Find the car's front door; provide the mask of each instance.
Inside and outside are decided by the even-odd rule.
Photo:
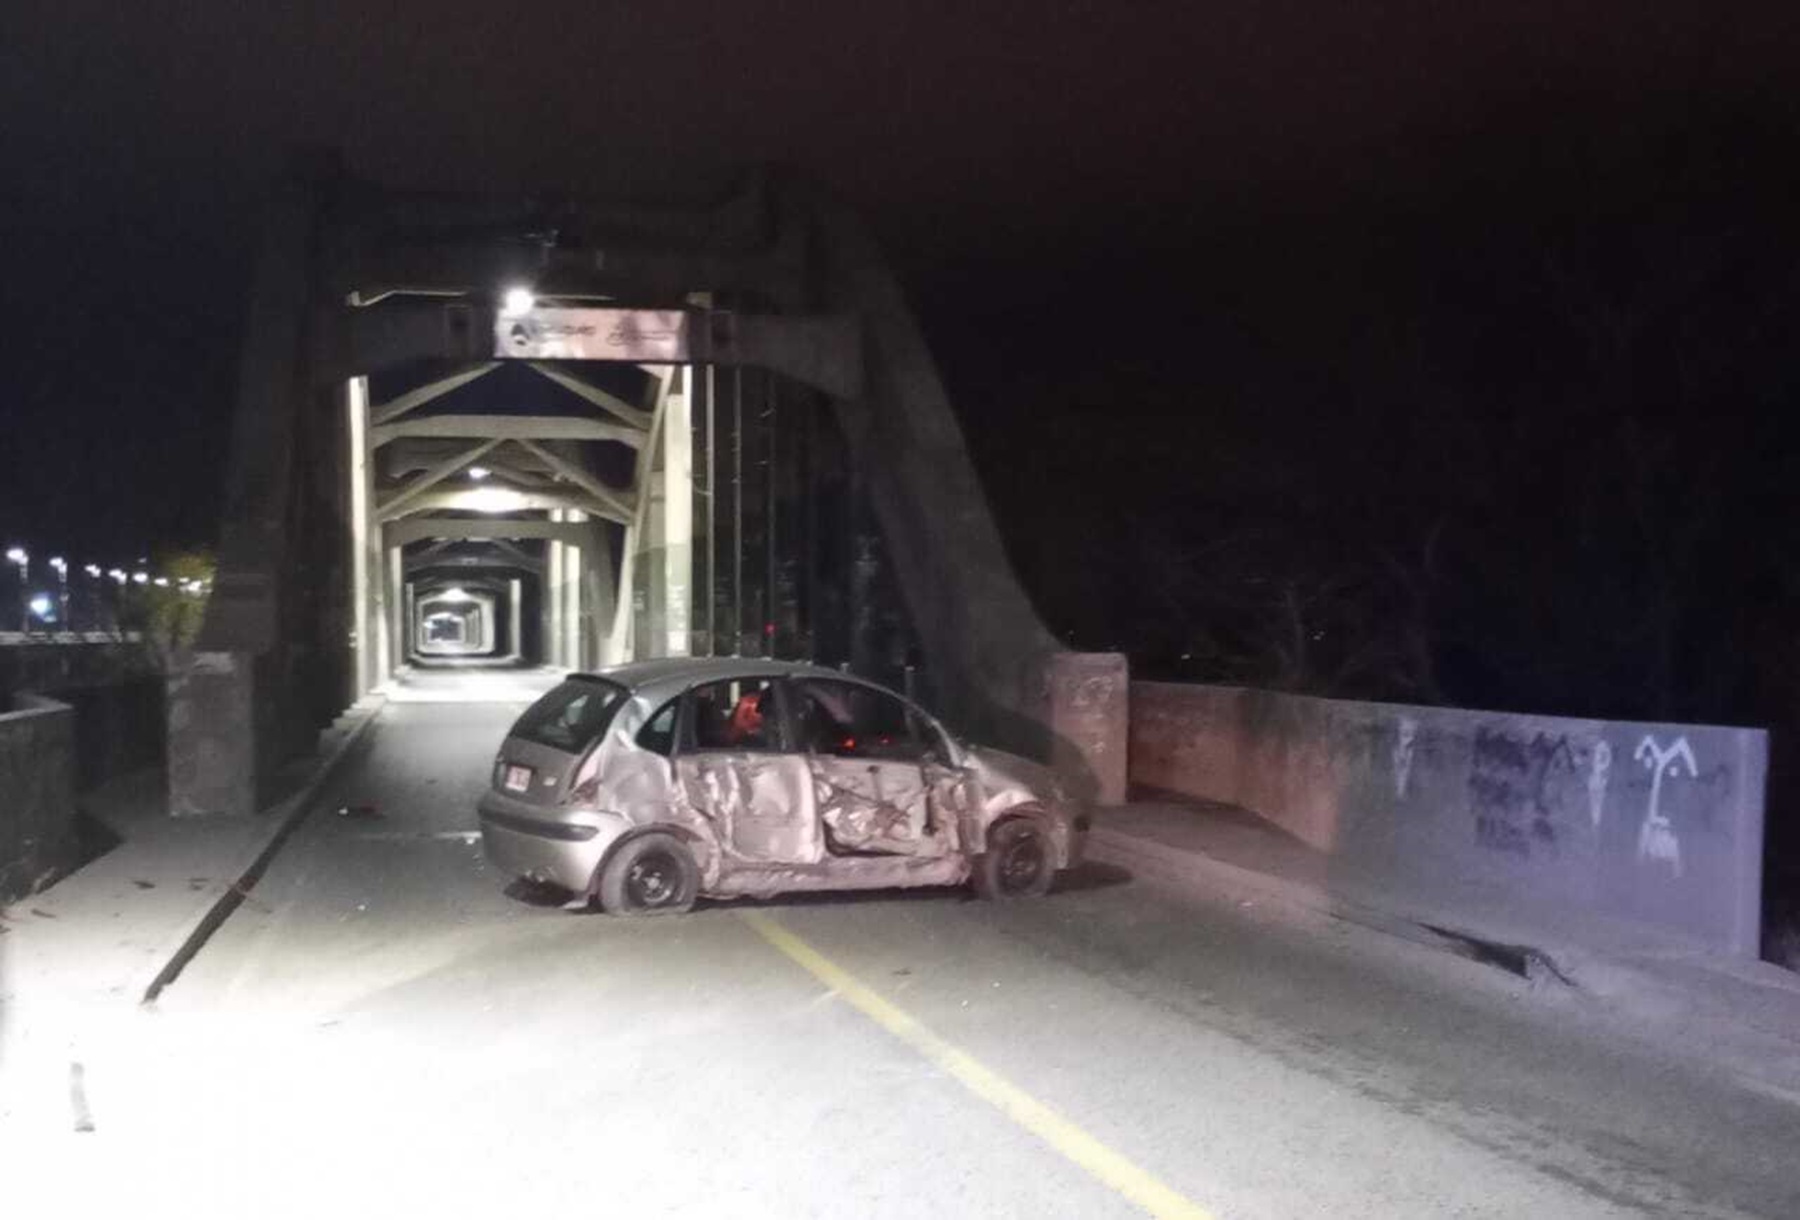
[[[812,863],[822,856],[822,844],[813,807],[811,776],[806,761],[787,740],[780,687],[773,677],[741,677],[697,685],[686,696],[674,768],[688,802],[713,824],[722,850],[738,860],[761,863]]]
[[[955,818],[949,815],[957,775],[940,765],[935,729],[901,699],[878,689],[847,681],[806,678],[792,682],[795,730],[807,755],[813,781],[814,798],[827,852],[842,855],[869,854],[939,856],[954,848]]]

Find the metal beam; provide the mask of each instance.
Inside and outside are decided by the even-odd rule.
[[[378,425],[390,423],[418,407],[484,376],[500,366],[500,361],[490,361],[463,370],[414,389],[374,408],[371,412],[371,424]]]
[[[557,440],[616,441],[636,448],[642,445],[645,433],[635,428],[581,417],[474,415],[441,415],[406,420],[372,428],[370,432],[372,446],[379,447],[401,437],[458,438],[491,438],[497,440]]]
[[[405,559],[405,569],[408,574],[433,569],[483,567],[514,568],[542,575],[545,562],[502,539],[490,539],[478,544],[496,553],[453,551],[449,548],[467,544],[456,540],[443,540]]]
[[[853,315],[764,315],[721,312],[707,314],[703,342],[697,345],[696,359],[721,366],[755,366],[770,369],[839,398],[859,398],[866,390],[861,319]]]
[[[530,440],[519,439],[516,443],[544,461],[555,472],[584,490],[596,500],[607,507],[607,517],[628,523],[633,518],[633,507],[620,497],[618,493],[572,462]],[[640,450],[639,462],[642,463],[645,450]]]
[[[656,371],[658,383],[654,415],[647,444],[637,455],[634,474],[635,512],[626,529],[614,609],[614,619],[609,636],[608,663],[621,662],[629,651],[635,656],[634,624],[636,557],[645,528],[650,501],[650,486],[657,448],[664,422],[672,370],[665,368]]]
[[[599,407],[626,423],[640,430],[649,430],[653,413],[630,405],[609,392],[573,376],[554,366],[541,361],[526,361],[527,367],[570,392]]]
[[[574,490],[517,491],[512,489],[485,486],[474,488],[441,489],[426,492],[410,499],[403,505],[383,509],[380,515],[382,522],[429,511],[513,512],[520,511],[547,511],[553,509],[575,509],[624,524],[629,522],[629,515],[610,504],[602,503],[590,496]],[[498,505],[491,493],[497,491],[509,497],[503,505]]]
[[[383,525],[386,546],[401,546],[428,539],[469,540],[518,539],[554,539],[573,545],[584,545],[597,525],[590,523],[560,523],[536,519],[487,518],[483,519],[412,517]]]
[[[398,515],[401,507],[431,487],[461,470],[503,442],[498,439],[492,439],[462,451],[432,466],[395,494],[377,506],[375,512],[376,519],[385,522]]]

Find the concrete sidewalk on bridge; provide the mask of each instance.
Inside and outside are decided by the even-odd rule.
[[[1800,1098],[1800,975],[1769,963],[1731,958],[1661,929],[1549,904],[1535,898],[1527,905],[1494,880],[1449,877],[1400,879],[1316,849],[1245,809],[1204,801],[1142,801],[1099,811],[1089,839],[1089,855],[1139,874],[1244,905],[1278,906],[1302,915],[1350,923],[1427,947],[1514,971],[1546,991],[1575,996],[1607,1018],[1624,1021],[1649,1037],[1700,1053],[1754,1086]]]
[[[154,990],[237,901],[257,901],[244,891],[378,713],[381,699],[360,703],[322,733],[317,751],[284,771],[279,786],[288,795],[252,817],[169,817],[160,772],[143,773],[84,796],[79,804],[102,833],[118,839],[110,848],[52,885],[0,910],[0,1120],[15,1118],[48,1088],[66,1109],[70,1066],[93,1056],[120,1024],[142,1011]]]

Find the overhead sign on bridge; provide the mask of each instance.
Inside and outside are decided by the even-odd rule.
[[[606,308],[545,308],[535,308],[523,316],[496,317],[494,355],[499,358],[601,360],[644,362],[685,362],[691,358],[688,314],[678,310],[666,311]]]

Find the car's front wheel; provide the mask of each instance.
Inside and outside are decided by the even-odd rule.
[[[602,909],[612,915],[635,916],[681,913],[691,909],[698,894],[700,876],[698,866],[686,845],[673,835],[652,832],[630,840],[618,848],[603,866],[596,889]]]
[[[1046,832],[1034,821],[1019,816],[999,823],[989,832],[987,850],[976,860],[973,876],[975,890],[982,898],[999,899],[1040,896],[1047,892],[1054,878],[1055,859],[1053,846]]]

